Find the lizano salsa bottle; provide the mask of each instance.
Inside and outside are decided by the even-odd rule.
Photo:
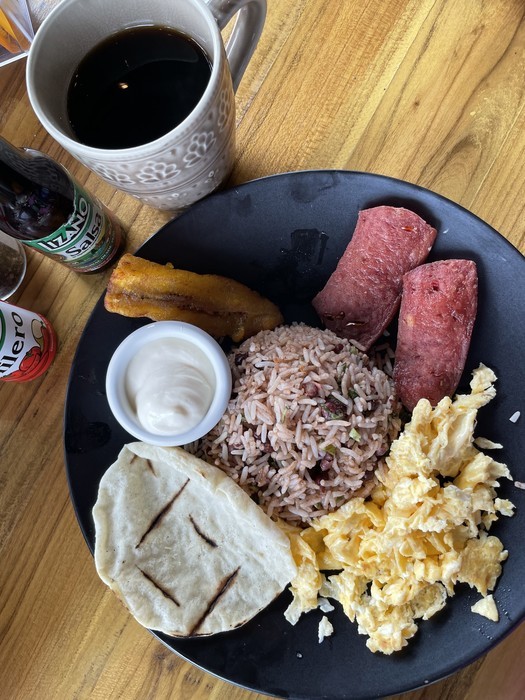
[[[57,347],[57,341],[55,332],[48,320],[41,315],[6,302],[0,301],[0,380],[18,382],[29,381],[43,374],[49,367],[55,356]]]
[[[46,155],[37,151],[16,148],[0,137],[0,229],[29,247],[47,255],[79,272],[96,272],[108,266],[120,250],[124,241],[124,232],[120,223],[103,204],[81,187],[62,166]]]

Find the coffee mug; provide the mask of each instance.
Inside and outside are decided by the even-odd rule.
[[[266,0],[110,0],[63,0],[40,25],[29,53],[26,76],[29,99],[38,118],[50,135],[76,158],[108,182],[153,207],[173,211],[182,210],[216,189],[231,172],[235,155],[235,92],[260,37],[266,16]],[[162,135],[142,144],[124,148],[102,147],[82,143],[73,130],[68,113],[68,93],[70,84],[80,63],[93,48],[120,31],[145,26],[175,30],[198,45],[208,57],[210,74],[202,95],[193,109],[181,122]],[[236,15],[236,19],[225,47],[220,31]],[[153,114],[161,114],[162,104],[151,104]]]

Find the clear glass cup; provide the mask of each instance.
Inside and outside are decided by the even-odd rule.
[[[18,289],[25,275],[26,269],[26,255],[22,244],[17,240],[0,231],[0,300],[6,300]]]
[[[27,55],[34,36],[34,30],[32,24],[28,6],[26,0],[2,0],[0,4],[0,67],[15,60]]]

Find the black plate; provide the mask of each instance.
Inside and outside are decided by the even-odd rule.
[[[494,369],[498,377],[496,399],[481,411],[477,432],[505,445],[495,458],[508,464],[516,480],[525,481],[523,415],[517,425],[508,420],[516,410],[524,411],[523,349],[525,345],[525,258],[491,227],[453,202],[414,185],[376,175],[343,171],[308,171],[271,176],[210,196],[167,225],[141,247],[139,255],[157,262],[172,261],[178,268],[230,276],[254,288],[278,303],[288,323],[294,320],[318,323],[309,302],[327,279],[351,237],[359,209],[381,204],[409,207],[438,229],[438,236],[429,260],[456,257],[474,258],[480,276],[479,311],[462,386],[467,391],[472,369],[482,362]],[[196,665],[224,679],[256,691],[285,698],[371,698],[408,691],[447,676],[474,660],[506,636],[525,615],[525,522],[524,493],[503,479],[500,493],[518,505],[514,518],[502,518],[493,529],[510,552],[495,593],[501,619],[497,625],[469,611],[480,595],[463,586],[442,612],[424,623],[406,649],[389,657],[369,652],[355,626],[346,619],[339,607],[330,615],[336,633],[319,645],[316,628],[322,613],[316,611],[304,616],[294,628],[282,616],[291,598],[288,591],[241,629],[205,639],[181,640],[157,635],[166,645]],[[71,496],[83,532],[91,551],[94,545],[94,528],[91,514],[100,478],[125,443],[134,440],[113,420],[105,396],[105,375],[109,359],[122,338],[147,321],[129,319],[105,312],[101,298],[87,323],[72,366],[65,411],[65,453]]]

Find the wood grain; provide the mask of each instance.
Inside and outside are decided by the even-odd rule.
[[[270,0],[264,34],[237,92],[238,158],[229,184],[288,170],[340,168],[385,174],[427,187],[463,205],[488,222],[525,253],[524,197],[525,173],[525,6],[517,0],[322,0]],[[57,331],[61,348],[46,377],[21,385],[2,383],[0,396],[0,696],[9,700],[182,698],[196,700],[256,700],[264,697],[218,680],[177,657],[140,627],[98,579],[70,503],[62,449],[62,416],[71,360],[87,318],[105,287],[109,273],[81,276],[29,251],[27,278],[13,301],[48,316]],[[105,184],[62,150],[38,124],[27,99],[23,60],[0,69],[0,134],[16,145],[37,148],[56,158],[118,215],[129,230],[127,249],[131,253],[169,218]],[[521,660],[525,639],[523,624],[491,652],[454,676],[434,685],[399,696],[404,700],[516,700],[525,696],[525,667]],[[30,5],[37,26],[57,0],[35,0]]]

